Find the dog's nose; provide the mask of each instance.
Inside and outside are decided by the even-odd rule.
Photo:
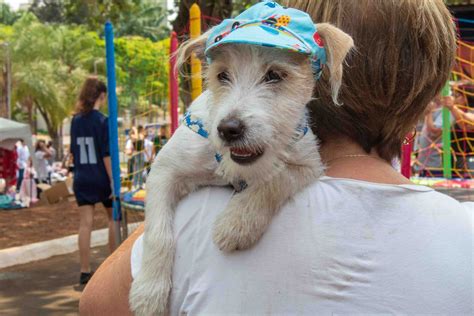
[[[222,120],[218,126],[217,128],[220,138],[228,142],[230,142],[235,141],[239,139],[243,136],[245,128],[243,124],[240,120],[233,118],[230,119]]]

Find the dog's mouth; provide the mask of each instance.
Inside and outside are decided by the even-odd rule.
[[[239,164],[249,164],[254,162],[262,156],[264,152],[263,149],[250,149],[238,147],[231,147],[230,150],[230,158],[235,162]]]

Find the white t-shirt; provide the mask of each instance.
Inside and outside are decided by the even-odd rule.
[[[26,146],[21,145],[17,147],[17,164],[19,169],[24,169],[26,168],[28,164],[28,160],[30,156],[29,150],[27,146]]]
[[[177,207],[175,220],[176,250],[170,306],[172,315],[225,315],[234,314],[315,315],[422,314],[469,315],[474,313],[473,300],[473,223],[474,203],[461,203],[428,187],[413,185],[386,185],[354,180],[323,177],[289,201],[274,218],[267,231],[256,245],[249,250],[226,254],[218,250],[212,241],[212,229],[216,215],[224,209],[233,193],[231,189],[222,187],[204,188],[188,196]],[[133,246],[131,258],[132,277],[140,269],[142,253],[142,237]]]
[[[144,141],[144,152],[145,162],[152,162],[153,160],[153,142],[151,141],[147,138],[145,138]]]
[[[129,138],[126,142],[125,149],[129,151],[132,151],[133,153],[134,148],[133,141],[130,139]]]
[[[40,150],[35,152],[35,156],[37,160],[37,168],[36,168],[38,178],[41,182],[48,179],[48,162],[46,158],[44,157],[46,153]]]

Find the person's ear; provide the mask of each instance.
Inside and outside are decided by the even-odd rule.
[[[331,87],[332,97],[335,104],[339,104],[337,98],[342,81],[343,69],[343,63],[350,50],[354,47],[354,43],[352,37],[338,28],[328,23],[318,23],[316,26],[317,31],[323,40],[327,58],[327,66],[329,70],[330,76],[329,82]]]

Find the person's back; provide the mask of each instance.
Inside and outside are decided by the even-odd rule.
[[[224,255],[212,241],[213,220],[225,207],[234,192],[226,188],[207,188],[194,193],[181,203],[176,211],[175,230],[177,240],[170,315],[227,314],[294,314],[375,313],[466,314],[473,313],[473,257],[472,218],[474,203],[460,203],[427,187],[414,185],[386,185],[354,180],[325,177],[299,194],[281,210],[257,245],[250,250]],[[132,276],[136,274],[140,264],[142,243],[135,243],[132,255]]]
[[[110,181],[104,163],[103,158],[109,156],[108,129],[108,118],[97,110],[92,110],[88,112],[76,114],[73,118],[71,125],[71,152],[73,156],[75,168],[74,171],[74,184],[75,190],[86,196],[90,193],[91,195],[96,196],[97,194],[101,195],[99,201],[108,199],[110,194]]]

